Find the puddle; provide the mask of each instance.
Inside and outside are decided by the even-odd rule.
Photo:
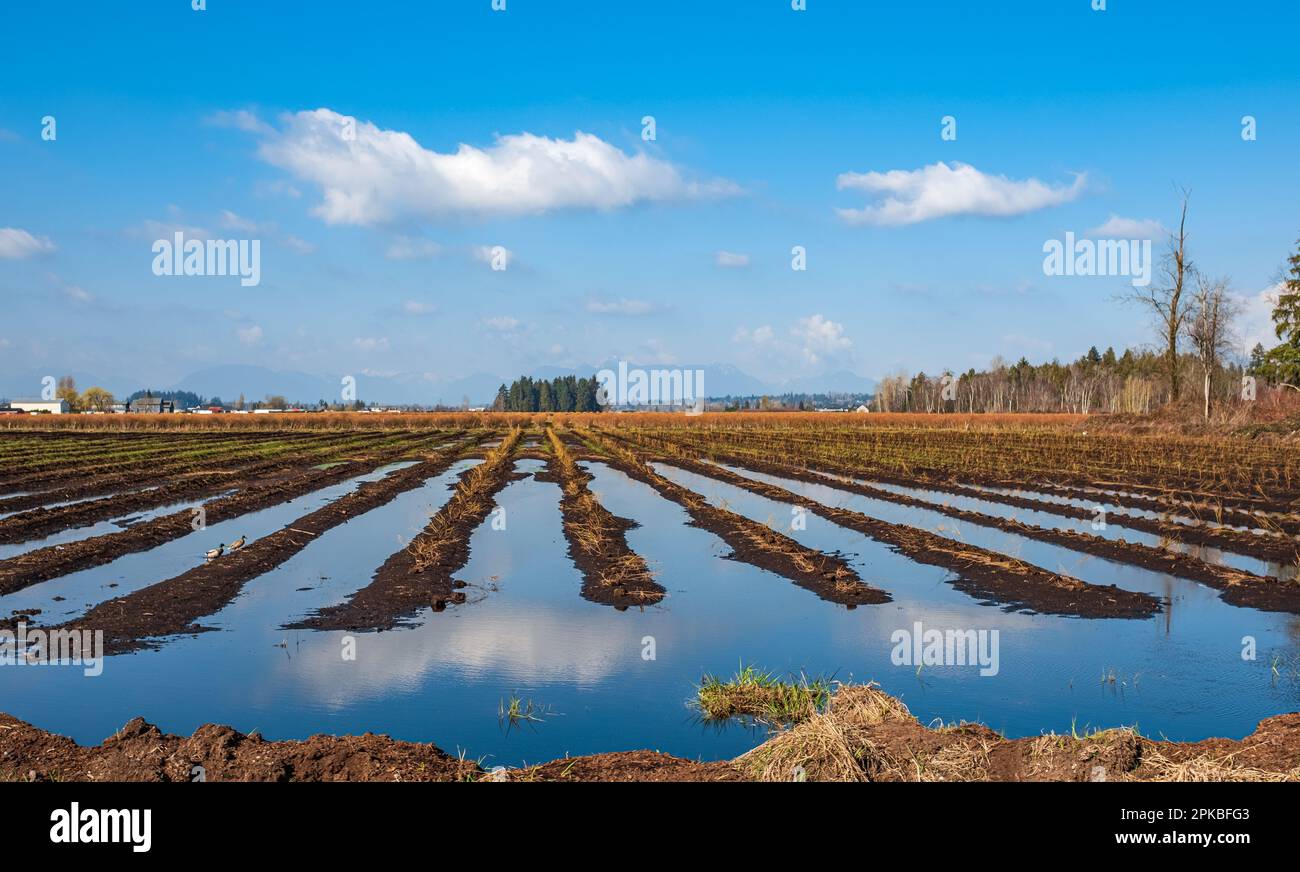
[[[84,612],[91,606],[177,575],[203,563],[206,551],[245,535],[249,544],[264,536],[277,531],[298,518],[355,490],[361,483],[378,480],[392,472],[414,463],[406,462],[388,465],[372,472],[258,511],[217,523],[149,550],[125,555],[109,563],[68,574],[0,597],[0,614],[7,615],[16,610],[35,608],[42,610],[38,618],[41,624],[59,623]]]
[[[1169,542],[1154,534],[1114,524],[1107,524],[1104,529],[1094,529],[1092,520],[1065,517],[1048,512],[1007,505],[999,502],[938,491],[856,479],[860,483],[903,495],[915,497],[933,503],[1018,521],[1050,529],[1079,531],[1112,541],[1123,539],[1129,542],[1186,554],[1199,558],[1206,562],[1227,566],[1260,575],[1276,576],[1285,579],[1296,577],[1299,567],[1185,542]],[[1125,509],[1103,506],[1105,510],[1159,518],[1158,512],[1129,512]],[[739,475],[754,476],[749,470],[723,465]],[[1095,511],[1098,504],[1078,501],[1087,511]],[[952,525],[965,523],[950,518]]]
[[[38,507],[0,513],[0,520],[40,508],[49,509],[55,509],[106,498],[110,496],[129,496],[156,490],[160,487],[156,485],[148,487],[108,494],[97,494],[70,500],[49,503]]]
[[[186,500],[161,505],[145,511],[128,514],[78,527],[68,528],[42,538],[18,543],[0,544],[0,561],[42,548],[67,544],[98,536],[119,532],[132,526],[203,504],[204,500]],[[234,489],[205,499],[215,499],[234,493]]]
[[[682,508],[600,463],[589,463],[593,489],[612,512],[639,521],[627,540],[649,563],[669,595],[658,606],[622,612],[580,599],[581,578],[565,551],[556,484],[531,478],[512,482],[498,494],[506,529],[485,522],[471,537],[471,560],[457,576],[470,583],[468,604],[422,613],[417,627],[382,633],[284,631],[279,626],[313,608],[338,601],[361,584],[446,495],[447,477],[325,534],[276,570],[247,584],[241,597],[209,620],[223,631],[177,640],[158,650],[110,658],[99,678],[87,678],[78,668],[0,667],[0,697],[11,714],[85,742],[97,742],[139,714],[168,731],[187,734],[205,722],[225,723],[275,739],[375,731],[485,758],[485,765],[516,765],[576,754],[650,748],[691,758],[726,759],[754,746],[763,736],[743,726],[703,727],[686,706],[703,672],[729,674],[745,661],[782,673],[832,674],[840,680],[876,680],[905,701],[922,721],[978,720],[1014,736],[1134,723],[1146,734],[1185,740],[1247,734],[1262,717],[1300,708],[1300,624],[1295,617],[1227,607],[1212,590],[1191,582],[1086,561],[1075,574],[1173,597],[1169,613],[1143,621],[1085,620],[1013,613],[977,603],[948,584],[945,569],[919,565],[864,537],[809,515],[806,530],[788,533],[811,547],[844,551],[864,579],[891,592],[894,602],[849,610],[823,601],[784,578],[720,556],[729,550],[712,533],[688,526]],[[892,634],[919,621],[927,628],[999,630],[999,672],[982,678],[977,668],[896,666],[891,662]],[[789,508],[664,467],[664,473],[757,520],[790,521]],[[513,696],[551,712],[542,721],[508,730],[498,721],[498,707]],[[1242,660],[1242,637],[1255,638],[1258,659]],[[839,502],[844,492],[789,482]],[[537,471],[541,461],[520,461],[519,470]],[[357,658],[344,659],[350,638]]]

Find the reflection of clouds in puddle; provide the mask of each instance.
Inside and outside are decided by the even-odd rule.
[[[446,673],[448,683],[459,686],[478,681],[500,680],[530,685],[551,682],[580,686],[593,686],[626,669],[626,660],[639,656],[642,630],[628,622],[593,620],[590,613],[543,611],[530,604],[528,609],[491,615],[448,612],[441,615],[424,614],[417,619],[432,622],[416,629],[353,634],[356,641],[356,661],[344,661],[341,656],[343,633],[314,634],[304,640],[298,657],[276,666],[282,680],[304,686],[301,692],[329,707],[342,708],[364,699],[381,697],[394,690],[414,690],[428,684],[435,673]]]

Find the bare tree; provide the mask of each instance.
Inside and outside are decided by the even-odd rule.
[[[1178,343],[1188,316],[1188,307],[1184,297],[1189,281],[1195,274],[1195,268],[1187,254],[1186,221],[1190,191],[1179,189],[1182,201],[1178,230],[1170,234],[1167,250],[1161,261],[1160,280],[1143,287],[1134,286],[1122,295],[1123,300],[1137,303],[1147,308],[1152,314],[1163,344],[1171,401],[1177,402],[1180,395],[1180,380],[1178,354]]]
[[[1213,279],[1198,275],[1196,288],[1189,304],[1185,330],[1187,338],[1192,342],[1202,369],[1204,389],[1204,417],[1209,418],[1212,376],[1217,371],[1221,358],[1232,350],[1232,325],[1240,310],[1240,302],[1231,294],[1229,281],[1223,278]]]

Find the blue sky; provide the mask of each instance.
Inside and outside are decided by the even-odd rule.
[[[0,229],[0,371],[84,372],[160,386],[212,365],[248,364],[313,373],[416,374],[434,384],[476,372],[500,374],[608,361],[733,364],[773,385],[843,369],[865,376],[985,366],[993,356],[1072,359],[1093,344],[1122,347],[1149,341],[1143,314],[1113,301],[1125,278],[1044,276],[1043,242],[1111,224],[1127,230],[1175,222],[1178,183],[1191,189],[1192,256],[1207,273],[1227,275],[1250,306],[1241,342],[1263,336],[1267,309],[1259,300],[1300,233],[1300,92],[1295,59],[1280,38],[1300,25],[1295,3],[1112,1],[1099,13],[1088,0],[881,3],[811,0],[798,12],[785,0],[681,3],[509,1],[501,13],[486,0],[370,4],[212,0],[198,13],[184,0],[10,5],[0,28]],[[152,244],[178,230],[200,238],[261,240],[261,284],[243,288],[235,277],[154,276]],[[837,185],[845,173],[905,173],[902,193]],[[841,210],[872,210],[899,196],[909,220],[849,220]],[[924,168],[970,166],[975,194]],[[491,245],[508,249],[507,269],[494,272],[478,253]],[[356,118],[357,140],[330,135],[344,118]],[[790,270],[792,246],[806,247],[807,270]],[[1258,139],[1242,140],[1242,115],[1256,118]],[[940,138],[942,117],[956,117],[956,141]],[[642,141],[642,117],[655,116],[656,140]],[[41,139],[43,117],[55,116],[57,139]]]

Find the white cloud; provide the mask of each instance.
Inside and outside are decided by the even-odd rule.
[[[1167,235],[1168,231],[1157,219],[1137,219],[1125,218],[1112,212],[1107,221],[1097,227],[1085,232],[1088,237],[1111,239],[1156,239]]]
[[[206,123],[212,126],[237,129],[242,131],[266,135],[274,134],[274,129],[251,111],[241,109],[232,111],[218,111],[208,116],[204,119]]]
[[[584,306],[589,313],[605,315],[638,316],[650,314],[656,310],[655,304],[644,300],[622,298],[616,301],[597,299],[593,298],[588,300]]]
[[[74,303],[83,304],[90,304],[94,299],[92,295],[79,286],[75,285],[65,285],[62,289],[64,294]]]
[[[738,328],[733,335],[733,341],[741,343],[752,343],[758,345],[770,344],[774,339],[774,330],[769,324],[751,330],[743,326]]]
[[[1267,349],[1279,344],[1271,316],[1283,286],[1279,283],[1264,289],[1251,296],[1243,296],[1238,298],[1241,308],[1236,331],[1240,338],[1240,346],[1247,354],[1258,343]]]
[[[245,345],[252,346],[259,344],[263,338],[263,331],[261,327],[256,324],[246,328],[241,328],[237,330],[237,335],[240,342]]]
[[[47,237],[37,237],[23,229],[11,227],[0,228],[0,259],[22,259],[54,252],[57,246]]]
[[[394,260],[408,260],[427,259],[438,255],[441,251],[441,246],[430,240],[399,235],[395,237],[389,246],[385,254],[386,258]]]
[[[842,190],[858,190],[886,196],[882,202],[859,209],[837,209],[838,215],[852,224],[905,225],[933,219],[959,215],[1014,216],[1073,201],[1083,193],[1087,174],[1077,174],[1073,183],[1067,186],[1048,184],[1037,179],[1015,180],[983,173],[968,164],[938,162],[916,170],[893,170],[885,172],[843,173],[837,177],[837,187]]]
[[[786,335],[779,335],[770,324],[751,329],[741,326],[733,333],[733,342],[752,346],[764,358],[777,361],[784,367],[792,367],[800,364],[813,366],[844,356],[854,344],[844,333],[844,326],[817,313],[797,320],[788,327]]]
[[[222,210],[219,223],[223,228],[235,230],[243,232],[258,232],[259,226],[257,223],[249,219],[244,218],[229,210]]]
[[[825,318],[818,313],[808,317],[800,319],[790,329],[791,335],[800,343],[803,356],[810,363],[818,363],[823,357],[833,356],[850,348],[853,342],[844,335],[843,325]]]
[[[455,152],[441,153],[425,148],[406,132],[388,130],[323,108],[282,115],[283,128],[269,132],[258,122],[241,117],[227,120],[264,137],[258,153],[264,160],[322,188],[324,199],[314,212],[328,223],[367,225],[403,219],[444,217],[453,215],[504,216],[532,215],[563,208],[616,209],[644,202],[686,200],[739,193],[735,184],[723,181],[701,183],[685,180],[676,165],[644,153],[628,154],[593,135],[578,131],[568,140],[523,133],[500,136],[486,149],[462,143]]]
[[[284,245],[299,254],[304,255],[313,254],[316,250],[316,246],[311,243],[292,235],[287,235],[280,240]]]
[[[353,346],[364,352],[381,351],[389,350],[389,340],[385,337],[360,337],[353,340]]]
[[[518,328],[520,324],[519,320],[513,317],[507,316],[493,316],[483,320],[483,324],[491,329],[504,332],[509,332]]]
[[[717,266],[727,268],[744,268],[750,266],[750,255],[741,253],[735,253],[723,250],[715,252],[715,262]]]
[[[403,301],[402,308],[405,313],[418,316],[431,315],[437,312],[437,307],[433,304],[412,300]]]
[[[177,232],[182,233],[186,239],[207,240],[213,238],[211,232],[205,228],[174,222],[149,219],[127,231],[130,235],[153,240],[164,239],[171,241]]]

